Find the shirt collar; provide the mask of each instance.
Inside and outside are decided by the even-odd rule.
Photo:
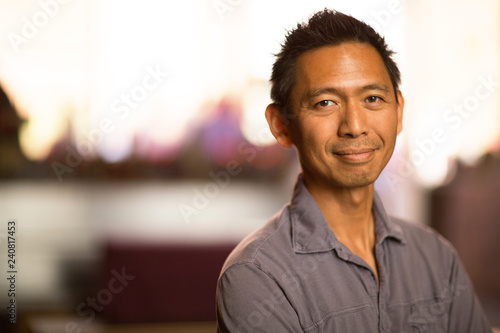
[[[316,202],[307,189],[305,185],[301,173],[296,182],[290,205],[290,216],[292,227],[292,241],[295,252],[300,253],[307,253],[324,252],[343,247],[327,223],[325,218]],[[390,220],[387,215],[378,194],[374,193],[373,207],[377,245],[385,239],[391,237],[404,244],[405,240],[401,228]]]

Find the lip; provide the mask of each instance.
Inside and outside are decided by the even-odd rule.
[[[371,149],[365,148],[367,149],[347,149],[335,152],[334,154],[343,160],[353,163],[360,163],[367,162],[373,157],[375,150],[370,148]]]

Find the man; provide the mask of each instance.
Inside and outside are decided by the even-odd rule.
[[[384,40],[369,26],[351,17],[338,12],[323,10],[289,33],[273,67],[271,95],[274,103],[266,108],[266,117],[270,128],[278,143],[285,148],[296,146],[302,171],[298,178],[291,202],[260,229],[242,241],[229,256],[222,270],[217,289],[217,315],[219,332],[399,332],[466,332],[471,333],[492,332],[475,295],[472,286],[455,252],[448,242],[427,227],[407,223],[386,215],[380,199],[374,192],[374,183],[393,153],[396,137],[402,129],[404,99],[399,89],[400,73]]]

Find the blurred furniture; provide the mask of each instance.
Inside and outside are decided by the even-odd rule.
[[[108,323],[182,322],[209,321],[215,321],[215,294],[217,280],[223,263],[236,244],[175,244],[148,242],[136,242],[112,240],[108,242],[103,267],[100,288],[95,292],[98,300],[100,291],[102,300],[106,292],[101,290],[110,289],[110,281],[125,273],[130,278],[120,292],[112,293],[112,301],[106,299],[103,308],[98,317]],[[120,283],[114,282],[114,289],[118,289]]]
[[[487,155],[475,166],[466,166],[462,164],[458,164],[455,176],[450,183],[433,191],[431,195],[431,225],[454,245],[474,285],[476,291],[489,318],[493,325],[500,326],[500,262],[498,258],[500,258],[500,157],[492,155]]]

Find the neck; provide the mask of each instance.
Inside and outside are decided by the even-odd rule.
[[[360,250],[367,251],[373,250],[375,243],[374,223],[372,213],[372,209],[374,186],[371,184],[363,187],[347,188],[332,187],[317,185],[304,179],[306,186],[321,210],[328,224],[335,234],[337,239],[349,247],[354,247]]]

